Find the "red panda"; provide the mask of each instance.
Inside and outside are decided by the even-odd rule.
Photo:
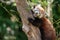
[[[41,34],[41,36],[42,40],[56,40],[56,34],[55,30],[53,26],[49,20],[49,19],[45,17],[45,12],[43,8],[39,5],[35,6],[32,10],[32,15],[34,16],[35,20],[29,18],[29,22],[30,22],[35,26],[39,27]]]

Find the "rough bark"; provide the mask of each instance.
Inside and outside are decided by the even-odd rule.
[[[28,40],[41,40],[41,36],[40,33],[39,28],[32,25],[28,20],[28,18],[30,18],[34,19],[34,17],[32,15],[31,11],[28,9],[29,7],[26,0],[16,0],[17,9],[19,13],[23,24],[22,29],[26,34],[28,38]]]

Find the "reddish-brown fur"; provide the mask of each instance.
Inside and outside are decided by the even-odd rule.
[[[38,19],[40,18],[35,18],[35,20],[29,18],[29,21],[35,26],[39,27],[41,34],[41,36],[42,40],[56,40],[56,33],[54,28],[52,24],[49,20],[50,19],[45,18],[47,17],[41,17],[43,18]]]
[[[42,40],[56,40],[56,35],[55,28],[54,30],[52,23],[49,21],[50,20],[44,17],[42,19],[41,17],[42,23],[40,27],[41,34],[42,38]]]

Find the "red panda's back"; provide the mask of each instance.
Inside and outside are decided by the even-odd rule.
[[[42,18],[43,23],[42,24],[40,27],[41,34],[42,38],[42,40],[56,40],[56,36],[55,29],[54,30],[53,26],[49,20],[50,19],[44,18]]]

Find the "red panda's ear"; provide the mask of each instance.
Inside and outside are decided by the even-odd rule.
[[[35,5],[34,5],[30,8],[33,9],[37,6]]]
[[[35,8],[36,6],[37,5],[32,6]]]

